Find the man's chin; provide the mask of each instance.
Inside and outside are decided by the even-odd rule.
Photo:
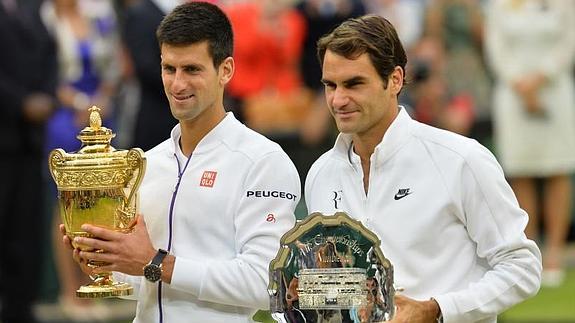
[[[355,129],[352,125],[344,123],[336,123],[336,125],[338,129],[339,132],[346,134],[351,134],[355,133]]]
[[[171,113],[173,117],[179,120],[184,119],[186,119],[189,114],[190,114],[189,109],[184,106],[182,106],[171,104],[170,107]]]

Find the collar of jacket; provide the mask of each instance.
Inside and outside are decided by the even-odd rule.
[[[202,138],[192,153],[195,155],[202,154],[212,150],[223,142],[226,137],[233,136],[232,129],[233,124],[238,122],[232,112],[227,112],[225,117],[210,131]],[[175,152],[181,136],[181,128],[179,123],[172,130],[170,135],[171,141],[169,148],[165,151],[168,156],[173,156]]]
[[[406,111],[404,107],[399,106],[399,113],[385,133],[380,143],[375,147],[374,152],[371,157],[371,163],[377,166],[381,165],[393,156],[404,144],[411,136],[411,127],[414,122]],[[361,163],[360,158],[353,150],[352,146],[353,144],[352,135],[340,133],[336,140],[333,151],[337,157],[349,163],[355,168],[361,169]]]

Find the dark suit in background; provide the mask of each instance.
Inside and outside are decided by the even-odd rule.
[[[34,322],[31,307],[38,287],[41,265],[43,210],[42,203],[44,199],[42,194],[43,140],[44,123],[51,113],[54,105],[53,95],[57,80],[57,66],[55,45],[42,23],[38,13],[39,0],[16,1],[0,0],[0,43],[3,47],[0,51],[0,168],[1,172],[0,189],[0,300],[2,307],[0,319],[3,323],[24,322]]]
[[[164,92],[161,77],[161,61],[159,45],[156,39],[156,30],[165,14],[153,3],[149,0],[141,0],[127,7],[123,15],[123,35],[125,44],[133,61],[136,76],[139,82],[141,93],[138,116],[136,121],[133,146],[148,150],[163,141],[169,136],[171,130],[177,122],[171,114],[166,96]]]

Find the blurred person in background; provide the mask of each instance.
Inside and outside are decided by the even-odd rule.
[[[155,32],[163,17],[179,4],[185,2],[184,0],[129,0],[125,5],[124,10],[121,14],[123,18],[122,31],[123,40],[132,63],[139,88],[139,96],[137,106],[136,119],[133,128],[132,142],[128,146],[138,147],[146,151],[163,141],[169,135],[172,128],[177,122],[169,111],[165,108],[168,102],[162,90],[160,50],[155,36]]]
[[[408,84],[406,88],[406,92],[400,95],[400,102],[412,108],[412,114],[415,119],[421,122],[464,135],[469,135],[473,125],[474,112],[471,108],[471,104],[469,96],[452,96],[449,92],[449,88],[445,72],[446,59],[444,45],[433,37],[422,37],[411,50],[411,61],[408,65],[407,74]]]
[[[298,68],[303,46],[303,41],[306,30],[304,19],[293,7],[294,0],[249,0],[234,2],[226,6],[225,10],[233,26],[235,38],[234,53],[236,64],[235,76],[228,86],[228,96],[242,105],[240,113],[250,127],[258,131],[268,134],[275,132],[290,132],[301,112],[303,102],[296,102],[301,96],[301,78]]]
[[[499,0],[489,2],[487,17],[487,51],[489,60],[497,80],[495,89],[493,110],[496,145],[505,173],[509,178],[520,204],[531,216],[526,232],[530,238],[537,239],[542,215],[544,226],[543,270],[542,284],[548,286],[560,285],[564,277],[563,259],[571,212],[571,175],[575,168],[575,84],[571,73],[575,60],[575,3],[571,1],[553,0]],[[537,178],[542,180],[542,196],[539,200]]]
[[[295,8],[295,0],[250,0],[246,1],[231,2],[224,8],[233,26],[235,39],[234,56],[236,67],[235,75],[227,87],[227,98],[229,105],[234,107],[234,114],[240,115],[248,127],[264,135],[279,144],[295,163],[302,181],[305,174],[302,164],[309,152],[302,146],[301,129],[312,107],[314,97],[313,93],[303,86],[301,74],[299,69],[306,31],[305,19]]]
[[[365,6],[361,0],[303,0],[297,6],[297,8],[303,16],[306,22],[306,31],[300,65],[300,70],[305,86],[319,93],[322,101],[324,101],[323,92],[323,85],[321,82],[321,68],[317,63],[316,42],[324,35],[328,33],[348,18],[360,16],[366,13]]]
[[[41,263],[40,253],[42,237],[43,187],[42,182],[44,125],[54,110],[54,95],[57,82],[57,65],[55,44],[39,17],[39,6],[41,1],[30,0],[26,1],[0,0],[0,43],[4,45],[0,53],[0,133],[2,139],[0,145],[0,168],[3,172],[0,187],[0,321],[4,323],[23,322],[27,323],[36,322],[31,307],[35,299],[39,283]]]
[[[414,45],[418,42],[422,35],[424,22],[424,14],[426,7],[425,1],[415,0],[363,0],[367,10],[370,13],[379,15],[389,20],[396,28],[400,39],[405,49],[409,53]]]
[[[96,104],[102,111],[104,123],[111,128],[113,109],[113,97],[120,74],[120,53],[121,49],[114,10],[109,0],[48,0],[43,3],[41,15],[48,29],[54,36],[57,46],[59,74],[57,92],[59,107],[48,121],[45,140],[45,151],[46,157],[52,149],[61,148],[69,152],[78,150],[81,142],[75,137],[88,123],[89,107]],[[54,245],[60,290],[59,301],[63,312],[72,320],[91,320],[94,315],[103,313],[104,308],[95,304],[91,301],[78,299],[75,295],[75,291],[81,285],[89,282],[87,276],[80,271],[60,242],[60,235],[58,231],[54,233],[55,241]],[[57,193],[55,185],[50,177],[47,182],[54,212],[54,223],[62,223],[56,202]]]
[[[446,83],[447,100],[451,102],[444,113],[458,115],[461,122],[468,123],[467,127],[458,126],[462,135],[470,135],[481,141],[490,135],[490,108],[491,84],[483,58],[483,9],[479,0],[435,0],[429,2],[427,6],[425,27],[425,36],[435,39],[442,47],[445,54],[443,76]]]

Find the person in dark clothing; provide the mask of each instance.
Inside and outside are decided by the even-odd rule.
[[[38,287],[41,258],[35,250],[40,250],[42,235],[41,227],[43,197],[42,193],[43,129],[44,123],[51,114],[54,106],[53,95],[57,77],[56,49],[53,41],[42,23],[38,11],[40,0],[19,1],[13,0],[0,0],[0,43],[4,45],[0,55],[0,139],[0,168],[3,172],[0,184],[0,298],[1,308],[0,321],[5,323],[22,322],[35,322],[31,307]],[[24,259],[24,255],[32,255]]]
[[[320,92],[323,96],[323,85],[321,82],[321,67],[317,63],[316,42],[324,35],[328,33],[348,18],[360,16],[366,14],[366,9],[362,2],[357,0],[335,1],[321,1],[304,1],[299,3],[297,7],[304,17],[308,26],[306,38],[304,43],[301,63],[300,68],[305,85],[315,91]]]
[[[141,148],[146,151],[163,141],[169,136],[171,130],[177,122],[167,108],[168,102],[164,93],[161,77],[160,50],[156,38],[156,30],[165,14],[164,10],[150,0],[143,0],[128,5],[123,14],[123,36],[124,42],[132,59],[135,73],[140,85],[140,105],[135,127],[133,146]]]

